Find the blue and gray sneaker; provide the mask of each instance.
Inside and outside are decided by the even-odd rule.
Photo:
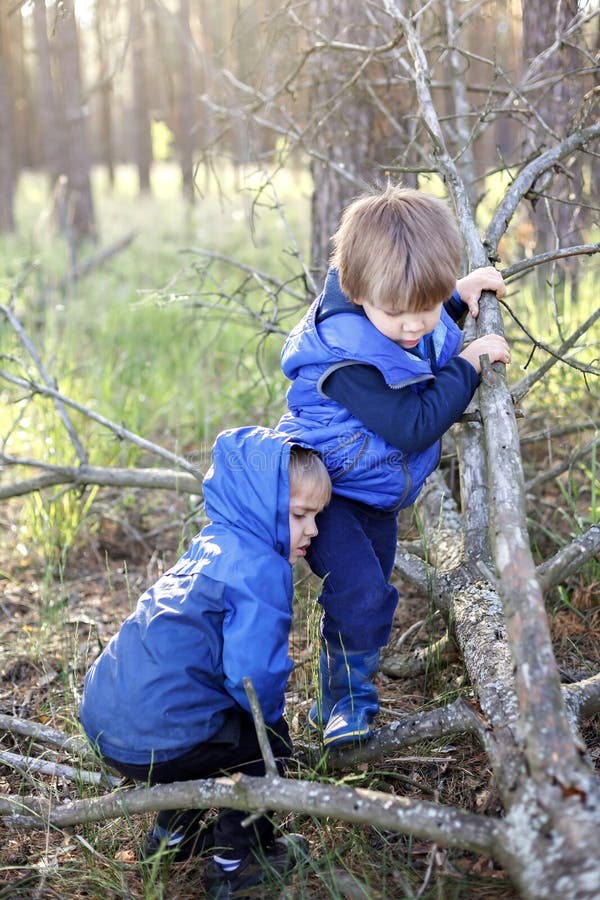
[[[204,878],[207,897],[217,900],[241,899],[246,896],[248,891],[257,886],[277,883],[280,885],[309,855],[309,843],[302,835],[292,833],[275,839],[269,847],[255,849],[246,856],[235,870],[227,872],[213,859],[206,866]]]
[[[165,862],[182,862],[194,856],[200,855],[212,849],[214,845],[214,839],[211,827],[199,827],[192,831],[176,830],[168,833],[156,823],[154,827],[146,836],[141,849],[141,857],[146,860],[158,853],[164,854]]]

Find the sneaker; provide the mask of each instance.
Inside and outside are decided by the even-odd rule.
[[[246,896],[246,892],[253,887],[278,880],[286,879],[309,854],[309,845],[307,840],[299,834],[290,834],[276,839],[267,849],[257,848],[248,854],[234,871],[227,872],[213,859],[206,866],[204,879],[207,897],[217,900],[241,899]]]
[[[203,827],[190,834],[180,834],[176,831],[170,835],[157,825],[146,835],[141,848],[141,858],[147,860],[160,852],[169,862],[183,862],[194,856],[198,856],[213,848],[214,840],[211,828]]]

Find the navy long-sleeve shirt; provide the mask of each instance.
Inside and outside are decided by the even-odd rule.
[[[465,358],[455,356],[437,374],[435,379],[418,393],[410,387],[399,389],[390,388],[379,370],[371,365],[353,364],[336,369],[324,382],[322,389],[326,395],[347,409],[372,431],[381,436],[391,445],[405,452],[418,452],[432,445],[456,422],[470,401],[479,383],[479,374]],[[447,312],[456,321],[463,317],[467,307],[456,293],[444,305]]]

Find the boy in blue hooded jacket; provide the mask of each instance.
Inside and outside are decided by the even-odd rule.
[[[398,511],[415,501],[426,478],[438,464],[442,435],[461,417],[479,383],[481,355],[487,354],[491,362],[510,362],[509,348],[503,337],[491,333],[462,349],[462,333],[457,323],[468,311],[476,317],[482,289],[504,295],[504,281],[493,267],[477,269],[457,282],[462,242],[455,222],[444,202],[419,191],[389,185],[385,190],[358,198],[344,212],[333,241],[334,253],[323,291],[287,338],[282,353],[282,370],[292,382],[287,395],[289,412],[282,417],[278,429],[320,451],[334,485],[331,503],[318,519],[319,531],[306,556],[313,571],[324,580],[319,600],[322,606],[319,696],[308,715],[311,728],[323,727],[323,745],[333,747],[371,737],[371,724],[378,711],[378,694],[373,681],[378,668],[380,649],[387,644],[399,594],[390,582],[396,552]]]
[[[286,686],[292,665],[287,653],[292,614],[293,583],[292,564],[304,556],[317,531],[315,517],[329,500],[331,487],[327,472],[317,453],[270,429],[249,427],[223,431],[215,441],[211,466],[203,482],[205,510],[210,521],[194,539],[186,553],[138,600],[138,605],[87,672],[79,717],[89,739],[113,767],[129,778],[153,784],[212,777],[234,771],[263,776],[264,766],[242,679],[249,677],[255,687],[280,772],[291,752],[288,728],[283,716]],[[225,809],[211,829],[202,828],[200,811],[161,810],[146,842],[145,856],[166,845],[178,861],[213,846],[216,854],[206,869],[207,895],[223,898],[289,868],[293,850],[303,844],[299,836],[275,839],[271,819],[263,815],[249,828],[242,827],[245,812]],[[266,867],[257,860],[261,851]]]

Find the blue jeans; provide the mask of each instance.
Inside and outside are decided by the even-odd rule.
[[[313,572],[319,577],[325,579],[319,601],[323,607],[321,634],[328,644],[350,651],[373,651],[385,646],[389,639],[394,612],[398,601],[398,592],[389,582],[392,573],[397,543],[397,512],[380,510],[333,494],[330,504],[317,518],[318,536],[313,539],[307,554],[307,560]]]

